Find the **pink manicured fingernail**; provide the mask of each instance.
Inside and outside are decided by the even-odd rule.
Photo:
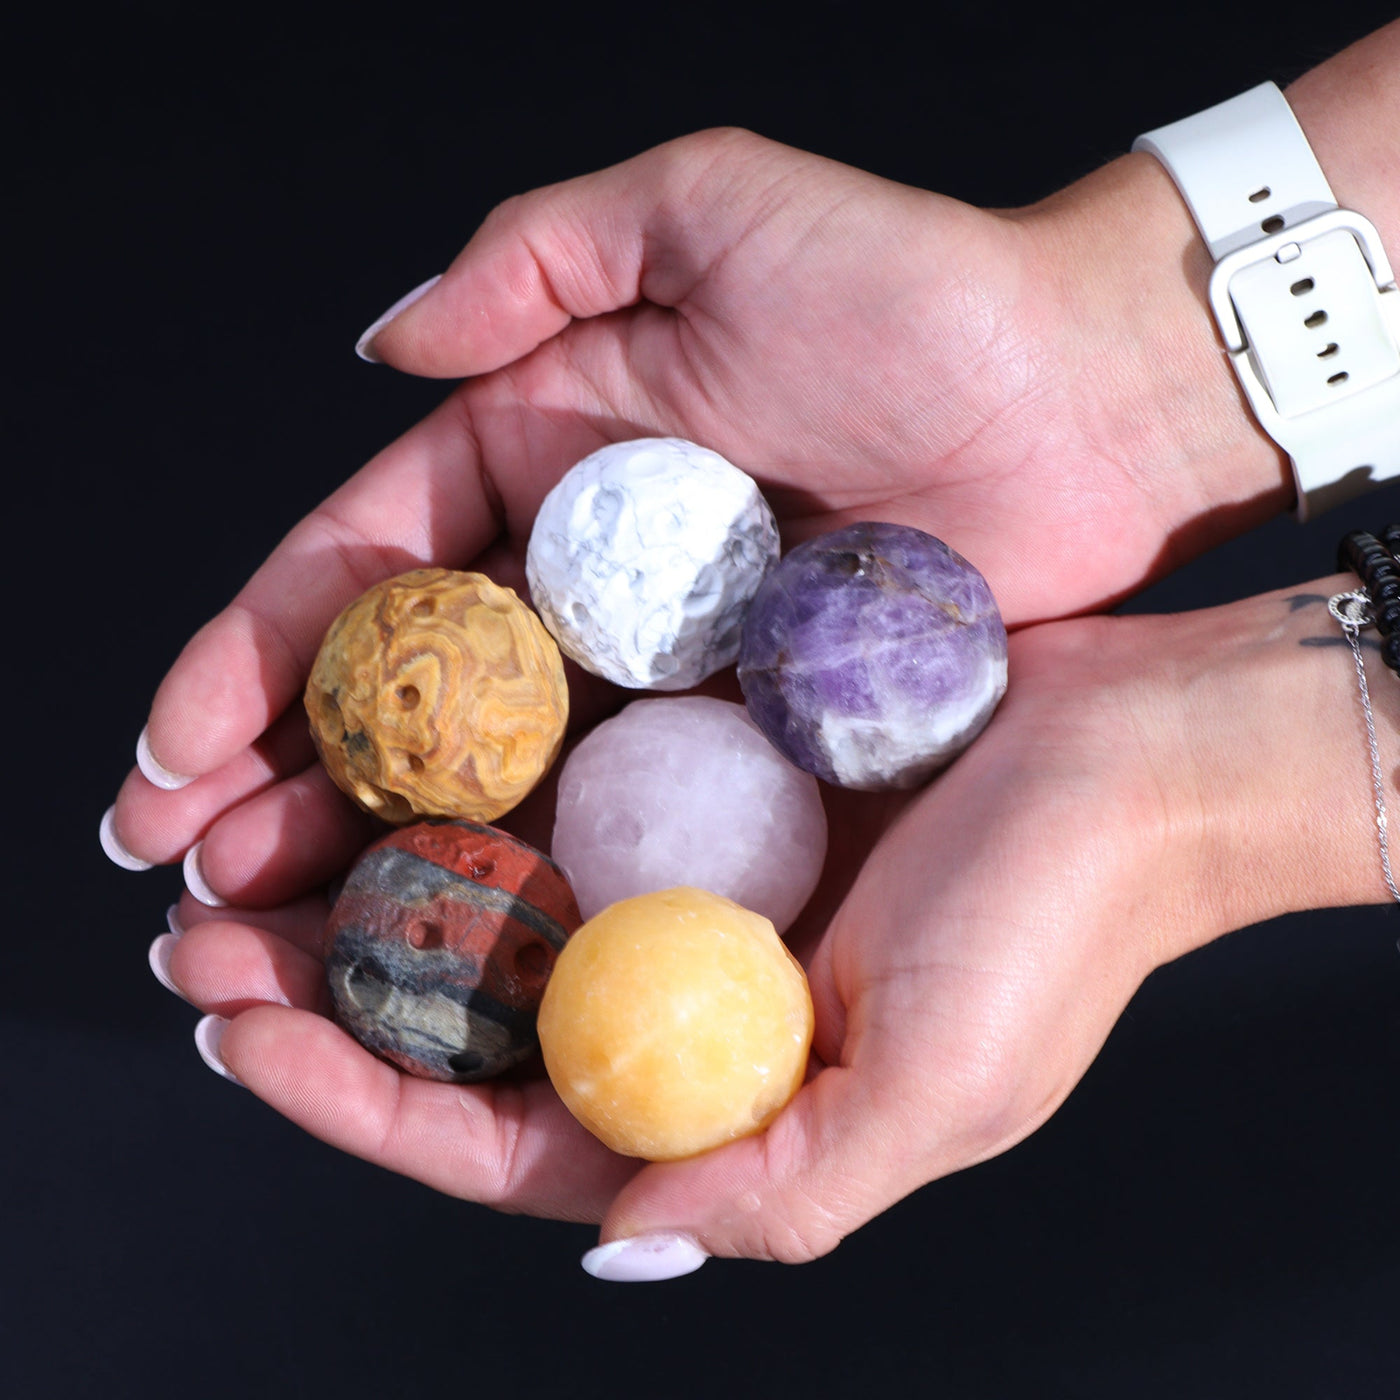
[[[167,928],[169,932],[177,937],[182,935],[187,931],[180,920],[178,904],[171,904],[166,911]]]
[[[234,1084],[242,1084],[224,1062],[220,1054],[220,1044],[229,1023],[227,1019],[214,1015],[206,1015],[196,1025],[194,1036],[196,1047],[207,1066]]]
[[[170,959],[174,949],[179,940],[179,934],[169,933],[158,936],[152,943],[147,956],[151,970],[158,981],[169,991],[185,1000],[188,1000],[172,980],[169,970]]]
[[[441,279],[442,274],[438,274],[413,289],[398,300],[363,332],[356,343],[355,352],[364,361],[374,364],[382,363],[373,352],[372,343],[378,334],[400,314],[428,293]]]
[[[693,1238],[679,1233],[658,1232],[615,1241],[590,1250],[582,1258],[582,1268],[595,1278],[617,1282],[649,1282],[675,1278],[697,1271],[709,1257]]]
[[[136,752],[136,759],[138,768],[145,778],[158,788],[169,791],[178,790],[195,780],[192,776],[177,774],[166,768],[156,760],[150,748],[148,733],[148,728],[143,728],[139,737]]]
[[[114,825],[115,806],[108,808],[101,820],[99,832],[100,843],[104,852],[111,861],[121,868],[130,871],[144,871],[152,868],[152,863],[139,858],[127,850],[116,835]]]
[[[210,907],[227,907],[227,901],[213,891],[205,879],[200,864],[200,858],[203,842],[199,842],[190,848],[186,854],[183,864],[183,872],[186,885],[190,893],[200,902]]]

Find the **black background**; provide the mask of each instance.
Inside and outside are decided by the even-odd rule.
[[[914,7],[813,0],[803,7],[399,6],[372,21],[190,7],[186,19],[124,6],[100,20],[55,5],[10,33],[10,214],[8,377],[9,907],[0,1083],[0,1392],[18,1397],[458,1394],[670,1397],[911,1393],[956,1397],[1375,1397],[1400,1395],[1400,918],[1385,907],[1295,917],[1238,933],[1152,976],[1080,1087],[1046,1128],[1002,1158],[926,1188],[816,1263],[798,1268],[715,1261],[685,1280],[634,1289],[591,1281],[576,1265],[592,1229],[494,1215],[332,1152],[204,1068],[189,1037],[197,1015],[150,978],[145,954],[180,886],[178,870],[122,873],[100,855],[96,825],[124,776],[155,685],[190,633],[224,603],[294,521],[446,391],[357,361],[350,349],[362,328],[401,293],[442,268],[496,201],[711,124],[733,124],[975,203],[1012,206],[1046,194],[1124,150],[1135,134],[1272,77],[1283,83],[1389,17],[1382,5],[1160,8],[1150,29],[1136,7]],[[1218,602],[1327,573],[1342,529],[1400,517],[1393,488],[1303,528],[1283,518],[1159,585],[1139,605],[1168,610]]]

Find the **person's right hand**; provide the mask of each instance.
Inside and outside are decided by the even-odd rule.
[[[718,450],[756,477],[774,504],[787,544],[860,517],[907,522],[944,539],[986,574],[1010,626],[1102,608],[1205,546],[1281,508],[1292,498],[1281,457],[1244,409],[1199,296],[1207,258],[1177,192],[1151,156],[1127,156],[1037,207],[1010,216],[981,211],[734,131],[687,137],[612,168],[508,201],[492,214],[438,283],[377,332],[370,352],[407,372],[468,378],[435,413],[388,448],[296,527],[228,608],[195,636],[158,689],[150,715],[148,771],[207,777],[201,792],[162,793],[134,776],[120,795],[109,833],[137,859],[174,860],[257,788],[293,778],[310,753],[279,720],[300,694],[317,646],[333,616],[369,584],[415,565],[473,567],[515,584],[538,502],[571,464],[605,442],[646,435],[681,435]],[[1361,80],[1400,65],[1400,23],[1315,70],[1290,91],[1344,199],[1357,182],[1339,124],[1395,102],[1398,88]],[[268,853],[242,852],[207,874],[220,894],[271,902],[300,891],[258,878]],[[1400,232],[1400,196],[1369,191],[1359,200],[1385,231]],[[326,865],[348,848],[317,787],[307,829],[332,828]]]
[[[454,460],[438,460],[435,484],[478,477],[508,535],[523,538],[539,498],[567,465],[607,440],[669,434],[713,447],[759,479],[779,513],[787,543],[859,519],[900,520],[951,542],[991,578],[1008,625],[1103,609],[1207,544],[1286,504],[1285,471],[1244,412],[1181,262],[1191,228],[1176,193],[1150,157],[1130,156],[1045,204],[1010,215],[989,212],[735,131],[711,131],[673,142],[615,167],[509,200],[493,212],[438,283],[373,335],[371,354],[406,373],[467,380],[452,403],[463,438]],[[1228,526],[1215,517],[1226,506],[1239,508]]]
[[[1154,355],[1132,337],[1098,281],[1070,282],[1068,253],[1090,192],[1020,218],[991,214],[735,131],[682,139],[613,168],[509,201],[492,214],[438,283],[373,337],[372,353],[411,373],[467,377],[438,410],[381,453],[293,530],[227,609],[193,637],[156,693],[146,738],[155,763],[177,775],[208,775],[199,792],[162,793],[133,775],[118,800],[113,829],[127,851],[155,863],[176,858],[259,785],[293,776],[307,749],[270,728],[299,698],[321,637],[336,613],[373,582],[420,564],[475,569],[520,587],[523,555],[538,503],[570,465],[605,442],[645,436],[681,436],[717,450],[761,482],[788,544],[861,518],[908,522],[948,542],[987,575],[1009,625],[1100,607],[1147,581],[1172,556],[1212,536],[1211,500],[1189,471],[1187,441],[1218,439],[1148,410],[1144,399],[1192,372],[1179,355]],[[261,888],[245,852],[238,873],[205,870],[219,894],[277,902],[289,890]],[[1228,398],[1228,381],[1212,360],[1194,374],[1207,389]],[[1273,488],[1253,487],[1258,512],[1281,504],[1276,462]],[[1258,437],[1239,413],[1220,412],[1246,446]],[[1153,189],[1165,180],[1138,157],[1124,163]],[[1192,303],[1188,317],[1207,356],[1210,336]],[[319,803],[310,830],[339,829]],[[247,757],[262,735],[276,753]]]

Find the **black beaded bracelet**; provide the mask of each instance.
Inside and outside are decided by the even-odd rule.
[[[1380,536],[1361,530],[1349,532],[1341,541],[1338,551],[1338,565],[1357,574],[1370,605],[1370,621],[1381,635],[1380,652],[1385,665],[1400,678],[1400,525],[1390,524],[1385,527]]]

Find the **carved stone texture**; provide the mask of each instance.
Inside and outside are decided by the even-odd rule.
[[[347,607],[330,626],[311,672],[304,698],[317,750],[330,776],[360,807],[390,822],[403,823],[432,815],[491,822],[515,806],[537,783],[559,754],[569,708],[561,653],[535,614],[511,591],[480,574],[421,568],[376,585]]]
[[[495,1075],[527,1058],[536,1047],[536,1015],[556,957],[581,921],[572,891],[559,868],[545,855],[504,832],[464,821],[420,823],[398,829],[369,847],[352,869],[329,917],[325,938],[327,976],[338,1022],[373,1052],[419,1078],[467,1083]]]
[[[760,582],[779,558],[779,537],[771,509],[750,477],[716,453],[681,439],[640,439],[607,445],[573,466],[541,503],[529,542],[525,566],[534,605],[565,653],[588,670],[623,687],[669,691],[689,688],[736,660],[744,612]]]

